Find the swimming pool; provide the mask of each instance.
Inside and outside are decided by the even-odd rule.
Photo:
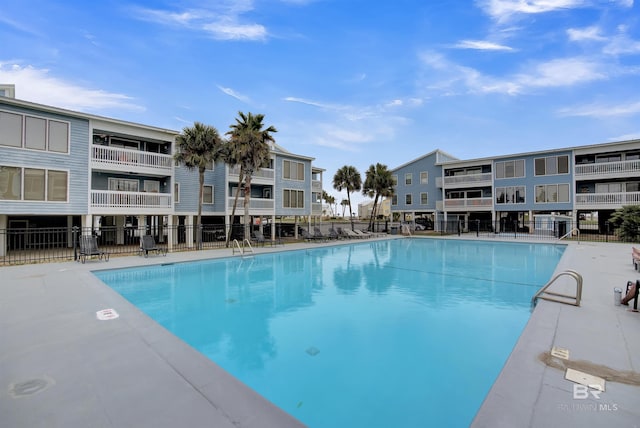
[[[532,294],[551,277],[565,246],[536,244],[427,239],[418,238],[368,242],[295,251],[151,267],[95,272],[99,278],[154,319],[280,407],[311,427],[468,426],[502,367],[528,319]]]

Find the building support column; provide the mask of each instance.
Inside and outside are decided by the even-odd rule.
[[[170,253],[173,249],[174,244],[176,236],[175,235],[176,231],[174,227],[174,215],[168,215],[167,218],[167,247]]]
[[[74,243],[73,242],[73,216],[69,215],[68,217],[67,215],[67,247],[69,248],[73,248]],[[4,229],[3,228],[1,224],[1,219],[0,221],[0,230]],[[0,242],[0,247],[1,247],[1,243]],[[1,252],[1,248],[0,249]]]
[[[0,215],[0,256],[6,256],[7,246],[7,235],[8,219],[8,215]]]
[[[125,229],[125,216],[121,215],[117,215],[114,219],[115,224],[116,228],[116,245],[124,245]]]
[[[93,221],[93,216],[89,214],[90,215],[85,215],[81,217],[81,235],[91,235],[92,233]]]
[[[535,230],[535,223],[532,210],[529,210],[528,214],[530,227],[529,229],[529,233],[532,234],[533,234]]]
[[[193,248],[194,244],[194,217],[191,215],[186,215],[185,218],[186,240],[186,244],[187,248]]]
[[[271,239],[273,242],[276,238],[276,217],[274,213],[270,218],[271,226]]]
[[[297,240],[298,238],[298,215],[294,216],[294,239]]]

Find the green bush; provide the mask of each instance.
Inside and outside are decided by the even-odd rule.
[[[638,242],[640,239],[640,205],[635,205],[633,206],[625,206],[615,211],[609,219],[610,223],[614,225],[616,234],[621,241],[626,242]]]

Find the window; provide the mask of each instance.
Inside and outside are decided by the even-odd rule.
[[[41,169],[36,169],[24,168],[24,200],[41,201],[45,201],[45,170]]]
[[[68,184],[68,173],[64,171],[57,171],[49,170],[48,172],[47,201],[68,201]]]
[[[54,152],[67,153],[69,144],[69,123],[35,117],[0,111],[0,145],[38,150],[48,150]]]
[[[25,147],[31,149],[42,150],[46,150],[46,120],[39,118],[26,116],[25,119]]]
[[[0,166],[0,200],[20,200],[22,193],[21,187],[22,177],[22,169],[17,167]]]
[[[50,201],[68,201],[67,191],[68,187],[68,173],[64,171],[14,167],[0,166],[0,200]],[[22,185],[22,178],[24,174],[24,189]]]
[[[203,192],[202,203],[205,204],[213,204],[213,186],[209,185],[204,185],[203,188]]]
[[[412,173],[406,173],[405,176],[405,185],[411,185],[412,183]]]
[[[145,192],[149,192],[158,193],[160,184],[159,181],[153,180],[144,180],[144,190]]]
[[[509,186],[505,187],[496,187],[496,204],[520,204],[525,203],[525,186]]]
[[[428,203],[428,193],[424,192],[423,191],[420,195],[420,204],[423,205],[427,205]]]
[[[391,204],[395,206],[398,205],[398,198],[396,194],[395,193],[392,197]]]
[[[428,184],[428,172],[421,172],[420,175],[420,184],[424,185],[427,184]]]
[[[321,203],[321,193],[319,192],[312,192],[312,203]]]
[[[549,185],[542,185],[536,186],[536,203],[546,203],[565,202],[569,202],[569,184],[551,184]]]
[[[397,186],[398,182],[398,175],[395,174],[391,176],[392,178],[392,182],[394,186]]]
[[[595,192],[598,193],[618,193],[622,192],[622,183],[597,183],[596,185]]]
[[[300,190],[295,190],[283,189],[283,208],[304,208],[304,191]]]
[[[139,192],[139,182],[138,180],[119,178],[112,178],[111,176],[108,180],[108,190],[114,191]]]
[[[298,180],[302,181],[305,179],[304,168],[304,164],[299,162],[283,160],[283,179]]]
[[[412,205],[412,194],[405,194],[405,204],[408,205]]]
[[[23,115],[0,111],[0,145],[15,147],[22,147],[22,131]]]
[[[495,167],[496,179],[525,177],[525,164],[523,159],[519,159],[521,160],[516,160],[500,162],[496,162]]]
[[[49,120],[49,143],[48,147],[49,151],[64,153],[68,153],[69,135],[69,123],[55,121]]]
[[[179,203],[180,201],[180,187],[179,183],[174,183],[174,201],[175,203]]]
[[[567,154],[562,156],[555,156],[539,158],[534,158],[534,168],[536,176],[549,175],[568,174],[569,170],[569,163]]]

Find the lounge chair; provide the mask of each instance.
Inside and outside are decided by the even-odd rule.
[[[105,259],[105,261],[109,261],[109,255],[106,251],[98,249],[97,238],[94,236],[84,235],[80,236],[79,245],[80,249],[79,256],[78,260],[84,264],[87,257],[97,256],[99,260]]]
[[[634,247],[632,247],[632,263],[634,266],[635,270],[638,270],[640,267],[640,250]]]
[[[158,254],[163,254],[161,255],[166,256],[167,252],[167,248],[163,246],[159,246],[157,245],[153,236],[149,235],[144,235],[141,239],[140,254],[144,254],[145,259],[147,257],[150,251],[154,251]]]
[[[357,233],[351,230],[347,229],[343,229],[343,232],[347,237],[355,239],[363,239],[366,237],[363,235],[357,234]]]
[[[357,229],[356,228],[353,232],[357,235],[358,235],[363,238],[369,238],[373,236],[373,235],[367,232],[364,232]]]
[[[640,280],[636,280],[635,283],[631,281],[627,282],[625,294],[621,301],[621,305],[628,305],[629,301],[633,300],[634,302],[633,309],[634,313],[638,311],[638,299],[640,291]]]
[[[309,233],[306,229],[300,229],[300,234],[306,242],[307,241],[318,241],[318,238],[317,238]]]
[[[327,241],[329,238],[329,236],[323,234],[320,229],[319,227],[314,227],[314,236],[313,234],[314,239]]]
[[[266,239],[261,231],[254,231],[253,234],[254,238],[253,241],[257,244],[259,244],[263,246],[267,243],[273,246],[279,244],[277,243],[281,243],[277,240]]]
[[[338,240],[343,238],[342,237],[336,230],[336,229],[331,228],[329,231],[329,237],[330,239],[334,239]]]

